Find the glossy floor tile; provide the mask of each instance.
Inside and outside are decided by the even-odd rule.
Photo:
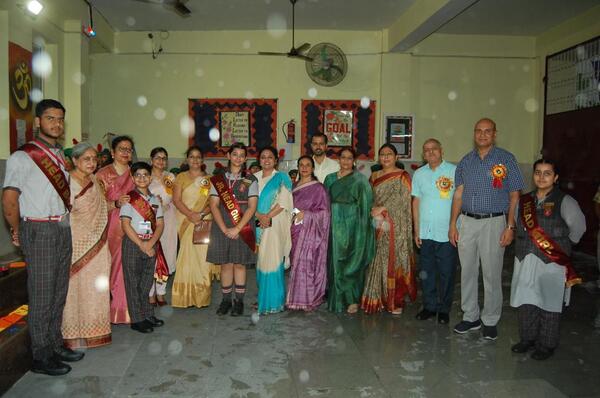
[[[518,341],[516,310],[508,306],[512,260],[508,251],[503,275],[505,298],[502,318],[498,326],[499,338],[495,341],[482,340],[479,331],[457,336],[451,327],[460,320],[459,306],[460,288],[457,284],[450,325],[440,325],[433,319],[418,322],[415,318],[421,303],[409,304],[402,315],[331,314],[323,307],[313,313],[289,312],[259,317],[249,309],[255,298],[254,270],[250,270],[245,316],[237,318],[227,316],[219,318],[214,314],[220,298],[219,287],[214,285],[213,305],[206,309],[175,309],[168,307],[159,308],[156,315],[165,320],[166,325],[145,336],[122,325],[113,327],[113,342],[110,346],[87,350],[85,359],[73,365],[73,372],[63,377],[51,377],[28,373],[4,396],[12,398],[39,397],[408,397],[600,397],[600,329],[593,329],[592,322],[600,302],[600,291],[592,280],[598,277],[594,258],[581,255],[575,257],[576,267],[587,275],[588,283],[574,288],[571,305],[564,313],[561,325],[561,343],[552,359],[541,362],[510,352],[510,346]]]

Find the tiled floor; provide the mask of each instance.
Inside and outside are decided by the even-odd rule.
[[[457,285],[454,308],[449,326],[438,325],[434,320],[418,321],[414,318],[420,303],[409,305],[403,315],[333,315],[323,308],[313,313],[288,312],[258,317],[247,310],[243,318],[217,317],[214,313],[219,300],[218,285],[214,286],[213,305],[207,309],[173,309],[166,306],[159,310],[159,316],[167,321],[165,326],[148,335],[139,334],[124,326],[113,327],[113,345],[87,351],[85,360],[74,364],[72,373],[62,377],[51,377],[28,373],[6,394],[6,398],[43,397],[311,397],[563,397],[600,397],[600,329],[593,329],[592,323],[600,298],[600,293],[592,282],[574,289],[571,307],[564,314],[561,329],[561,344],[552,358],[542,363],[510,352],[510,346],[517,341],[516,311],[507,304],[512,269],[508,254],[504,274],[505,306],[499,329],[499,339],[493,342],[482,340],[478,332],[456,336],[450,327],[459,320],[459,289]],[[595,258],[578,256],[576,266],[592,277],[596,277]],[[251,303],[256,290],[252,287],[245,301]],[[253,277],[248,286],[254,287]]]

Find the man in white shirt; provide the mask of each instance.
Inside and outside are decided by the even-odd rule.
[[[339,171],[340,167],[337,161],[327,157],[326,154],[328,147],[328,139],[326,135],[322,133],[316,133],[311,136],[311,147],[315,164],[314,174],[321,183],[323,183],[327,175]]]

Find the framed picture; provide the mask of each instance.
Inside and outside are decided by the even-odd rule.
[[[358,160],[369,161],[375,159],[375,127],[376,101],[371,100],[368,107],[361,104],[361,100],[320,100],[310,99],[301,101],[301,142],[302,154],[312,154],[310,143],[313,133],[324,133],[328,138],[328,145],[327,156],[338,160],[340,152],[344,146],[350,146],[356,151]]]
[[[323,119],[324,123],[324,133],[328,139],[328,145],[334,147],[339,147],[352,146],[353,138],[353,112],[349,110],[335,110],[329,109],[324,111]]]
[[[415,134],[414,136],[414,116],[411,115],[407,116],[394,116],[386,115],[385,120],[386,142],[395,146],[398,152],[398,157],[402,159],[412,159],[414,155],[413,151]]]
[[[248,147],[248,157],[257,157],[257,148],[268,146],[277,146],[277,99],[215,98],[203,98],[197,99],[189,98],[188,103],[188,110],[190,118],[194,121],[195,134],[189,137],[188,145],[198,145],[202,150],[206,158],[225,158],[230,147],[235,142],[242,142]],[[210,130],[215,128],[219,131],[218,138],[210,134]]]
[[[244,145],[249,146],[250,142],[250,133],[251,117],[249,111],[222,111],[220,114],[220,130],[221,134],[220,143],[220,147],[228,147],[237,142],[243,143]]]

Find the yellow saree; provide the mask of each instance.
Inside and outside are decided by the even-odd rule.
[[[192,306],[201,307],[209,306],[211,301],[211,282],[213,278],[219,279],[220,273],[220,268],[206,261],[206,256],[208,245],[200,244],[193,244],[193,233],[194,225],[178,210],[176,215],[180,247],[176,263],[176,271],[172,291],[172,306],[184,308]],[[175,180],[175,184],[180,186],[182,194],[182,201],[186,206],[194,211],[199,211],[204,208],[209,197],[210,182],[208,178],[203,176],[194,178],[190,177],[188,171],[178,175]]]

